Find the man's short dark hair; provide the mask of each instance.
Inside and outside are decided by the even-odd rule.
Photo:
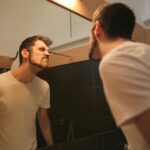
[[[41,40],[42,41],[48,46],[49,46],[53,43],[52,42],[48,37],[44,36],[36,35],[37,36],[32,36],[24,40],[21,44],[19,48],[19,55],[20,65],[22,62],[22,57],[21,53],[22,49],[29,49],[34,45],[37,40]]]
[[[131,39],[135,24],[135,16],[132,10],[126,5],[122,3],[115,3],[111,4],[106,4],[103,6],[98,8],[95,12],[93,16],[93,20],[94,22],[99,21],[105,33],[108,38],[113,39],[120,37],[127,39]]]

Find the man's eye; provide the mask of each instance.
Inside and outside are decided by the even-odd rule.
[[[46,50],[43,48],[39,48],[40,51],[43,52]]]

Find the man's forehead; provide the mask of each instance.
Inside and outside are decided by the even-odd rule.
[[[33,43],[38,44],[43,44],[44,43],[45,45],[45,42],[41,40],[37,40]]]
[[[35,41],[34,45],[30,48],[32,49],[43,49],[48,50],[50,48],[41,40],[37,40],[38,41]]]
[[[41,40],[36,40],[38,41],[35,41],[33,46],[40,46],[47,47],[46,43],[45,42]]]

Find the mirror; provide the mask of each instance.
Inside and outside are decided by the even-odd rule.
[[[40,76],[47,80],[51,86],[52,104],[52,108],[49,113],[53,119],[53,131],[55,135],[56,143],[60,142],[61,143],[70,141],[94,134],[115,127],[112,117],[110,115],[109,110],[105,101],[105,97],[103,93],[102,85],[98,75],[98,70],[97,70],[99,62],[84,61],[86,62],[71,64],[59,67],[50,68],[50,69],[40,74]],[[68,51],[73,48],[77,48],[75,51],[81,58],[84,50],[83,48],[78,49],[79,46],[87,45],[89,38],[89,34],[92,23],[88,20],[75,14],[71,11],[65,9],[46,0],[12,0],[14,1],[6,0],[0,0],[0,11],[1,25],[0,36],[1,46],[0,55],[14,57],[22,40],[29,36],[37,34],[41,34],[46,35],[54,41],[53,50],[57,51],[61,51],[66,50]],[[38,136],[40,142],[42,142],[41,138],[42,137]],[[79,61],[78,57],[76,61]],[[57,110],[57,115],[55,110]]]

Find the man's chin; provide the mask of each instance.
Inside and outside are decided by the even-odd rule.
[[[96,60],[94,61],[100,60],[100,57],[98,53],[95,53],[97,52],[93,49],[91,49],[89,55],[89,59],[92,60]]]
[[[43,70],[47,69],[49,66],[47,65],[39,65],[37,66]]]
[[[50,66],[40,66],[44,69],[46,69]]]
[[[34,66],[38,67],[40,70],[44,70],[48,68],[49,67],[48,64],[41,64],[35,63],[30,61],[30,63]]]

